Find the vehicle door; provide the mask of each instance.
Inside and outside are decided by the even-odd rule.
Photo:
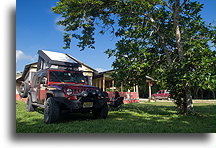
[[[161,90],[160,97],[162,100],[165,96],[165,90]]]
[[[47,85],[47,77],[46,73],[43,73],[40,78],[39,81],[40,82],[39,86],[39,90],[38,99],[40,103],[43,103],[46,97]]]
[[[157,92],[156,96],[159,100],[161,98],[161,90]]]

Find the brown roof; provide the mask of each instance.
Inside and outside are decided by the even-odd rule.
[[[72,56],[68,54],[65,54],[74,60],[75,61],[79,63],[80,63],[80,64],[85,66],[93,71],[98,73],[98,71],[94,69],[82,62],[78,60]]]
[[[21,76],[17,77],[16,78],[17,81],[21,81],[19,80],[23,81],[31,66],[37,64],[37,62],[35,62],[30,64],[29,64],[25,66],[23,73],[21,73]],[[36,67],[35,66],[35,68],[36,68]]]

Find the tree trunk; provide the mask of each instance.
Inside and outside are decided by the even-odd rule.
[[[203,99],[203,90],[204,89],[200,88],[201,94],[201,99]]]
[[[198,93],[200,88],[199,87],[195,87],[195,97],[193,98],[198,99],[199,99],[199,94]]]
[[[197,97],[196,90],[197,92],[197,87],[194,87],[193,90],[193,99],[196,99]]]
[[[194,112],[193,106],[192,99],[191,91],[189,87],[186,87],[185,94],[186,92],[186,102],[187,100],[186,105],[187,105],[186,108],[186,112]]]
[[[215,94],[213,90],[212,93],[213,99],[215,99]]]
[[[179,22],[180,16],[180,11],[181,7],[180,4],[180,0],[175,0],[175,2],[173,12],[174,25],[176,40],[176,47],[178,51],[178,55],[180,60],[183,61],[184,57],[183,58],[184,53],[183,55],[183,49],[181,43],[181,37],[180,26]]]
[[[173,12],[174,26],[176,41],[176,48],[178,52],[178,56],[180,60],[180,61],[184,61],[184,57],[183,48],[181,44],[181,37],[180,24],[179,24],[181,9],[180,0],[175,0],[173,7]],[[183,112],[186,113],[194,113],[193,105],[192,100],[192,95],[190,87],[187,85],[186,84],[185,91],[185,102],[184,100],[182,106],[184,106],[183,108]]]

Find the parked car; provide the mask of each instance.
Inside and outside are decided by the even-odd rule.
[[[97,87],[86,85],[84,76],[82,71],[69,70],[51,69],[43,69],[45,70],[40,70],[35,73],[32,80],[32,84],[28,92],[28,97],[26,105],[26,111],[30,112],[35,110],[36,107],[44,108],[44,122],[48,124],[53,123],[58,121],[62,111],[68,111],[76,113],[81,113],[92,112],[93,118],[97,119],[100,118],[105,119],[108,114],[108,107],[107,103],[108,99],[108,94],[104,92],[103,94]]]
[[[152,94],[152,99],[155,100],[170,100],[170,94],[168,90],[161,90],[157,92],[158,93]]]

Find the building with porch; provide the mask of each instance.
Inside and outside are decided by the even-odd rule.
[[[112,73],[116,72],[114,71],[116,70],[109,70],[107,71],[102,72],[95,74],[94,73],[93,81],[92,85],[98,87],[103,91],[109,92],[108,93],[110,98],[114,97],[114,92],[117,91],[121,94],[119,95],[125,98],[126,99],[131,100],[138,100],[139,98],[139,86],[137,85],[130,89],[125,90],[124,87],[123,83],[120,84],[122,85],[118,88],[116,87],[114,79],[112,77]],[[154,82],[156,82],[157,81],[148,76],[146,76],[146,82],[148,85],[148,90],[149,98],[151,98],[152,92],[152,87]]]

